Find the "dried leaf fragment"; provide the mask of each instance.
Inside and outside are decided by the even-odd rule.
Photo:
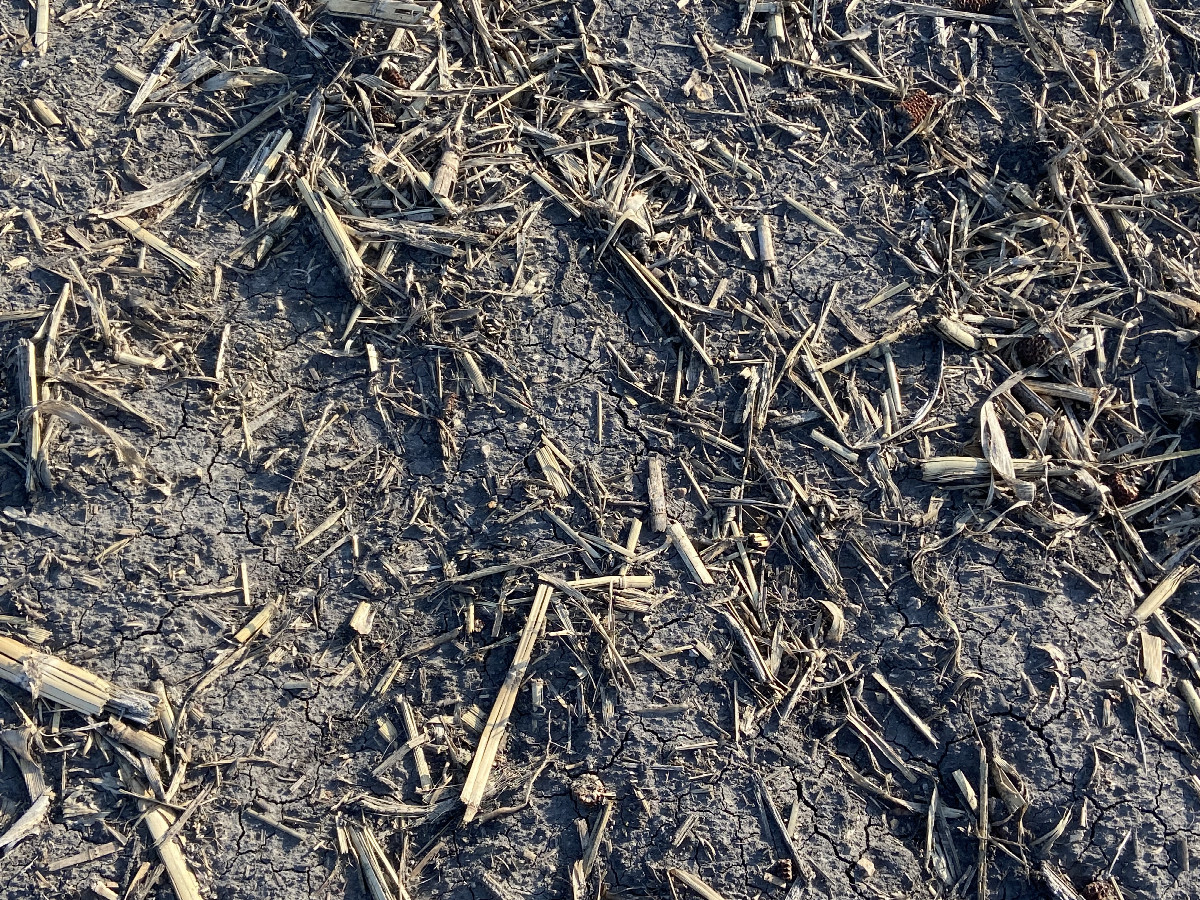
[[[698,70],[693,69],[687,81],[683,84],[682,89],[685,95],[693,98],[700,103],[708,103],[714,98],[714,89],[706,83]]]
[[[86,427],[111,442],[120,462],[139,474],[145,471],[147,464],[140,452],[127,440],[90,415],[69,402],[57,400],[45,400],[38,404],[37,409],[38,413],[44,416],[55,416],[76,427]]]

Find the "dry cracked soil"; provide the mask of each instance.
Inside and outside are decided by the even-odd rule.
[[[1000,384],[991,356],[929,325],[938,315],[978,312],[983,334],[1031,321],[1073,338],[1105,328],[1099,363],[1156,453],[1193,450],[1195,425],[1152,404],[1157,387],[1186,399],[1196,388],[1195,330],[1121,278],[1084,213],[1039,224],[1078,230],[1079,268],[967,257],[1013,301],[998,315],[971,306],[971,287],[927,248],[965,215],[1003,217],[976,197],[989,179],[1024,185],[1051,209],[1053,161],[1069,149],[1036,111],[1067,96],[1082,60],[1145,80],[1144,46],[1124,5],[1087,2],[1024,8],[1070,62],[1038,64],[1008,3],[968,18],[934,18],[892,3],[777,4],[794,23],[816,22],[817,66],[757,75],[702,52],[693,35],[767,59],[766,3],[740,38],[744,7],[723,0],[579,5],[586,36],[556,62],[572,72],[505,101],[530,123],[556,127],[600,183],[627,164],[657,211],[650,235],[564,206],[510,160],[513,127],[468,120],[499,94],[447,88],[486,62],[478,15],[530,57],[575,27],[570,3],[447,3],[441,14],[441,62],[427,104],[367,94],[387,50],[410,86],[438,43],[291,4],[324,53],[312,54],[276,4],[52,2],[48,51],[36,52],[34,18],[18,3],[0,11],[0,631],[124,686],[161,690],[177,719],[159,768],[185,857],[207,898],[374,897],[347,834],[371,835],[400,876],[389,897],[687,897],[689,872],[722,897],[1188,898],[1200,892],[1187,850],[1200,839],[1195,725],[1175,684],[1189,669],[1170,647],[1161,680],[1148,681],[1130,611],[1158,573],[1134,565],[1087,510],[1042,484],[1032,502],[999,475],[949,487],[922,478],[924,459],[982,455],[979,411]],[[41,828],[0,857],[2,897],[175,896],[103,724],[0,682],[0,728],[29,728],[53,800]],[[316,219],[291,186],[315,151],[346,185],[388,183],[357,198],[368,210],[407,209],[421,191],[370,155],[415,121],[440,135],[459,118],[469,137],[455,221],[486,238],[451,257],[401,241],[362,308]],[[466,824],[458,799],[542,576],[571,579],[627,573],[653,576],[647,590],[555,591],[478,816]],[[150,72],[173,41],[223,72],[256,65],[281,79],[222,91],[183,86],[127,115],[135,87],[114,65]],[[224,166],[135,217],[200,267],[188,275],[95,211],[217,159]],[[145,465],[122,463],[105,433],[28,409],[20,358],[28,345],[44,353],[46,402],[66,402],[128,441]],[[662,460],[668,518],[683,525],[715,575],[705,588],[651,523],[647,471]],[[1197,58],[1200,15],[1178,2],[1163,27],[1181,103]],[[280,127],[296,136],[255,206],[238,182],[266,132]],[[1159,563],[1187,546],[1186,491],[1175,519],[1129,521]],[[668,315],[613,256],[620,242],[669,278],[683,304]],[[933,136],[918,134],[895,102],[918,87],[954,102]],[[892,442],[868,436],[893,377],[912,431]],[[0,767],[0,832],[30,804],[14,755]],[[806,378],[802,359],[829,360],[900,328],[899,338],[825,373],[832,399]],[[797,505],[837,573],[832,587],[786,530]],[[249,236],[294,205],[294,221],[260,261],[237,254]],[[216,155],[211,148],[285,90],[298,93],[274,118]],[[721,141],[735,157],[691,184],[677,160]],[[655,162],[625,143],[654,129],[685,149]],[[1190,642],[1198,596],[1186,583],[1170,603],[1175,627]],[[315,94],[325,101],[319,150],[298,150]],[[49,485],[25,455],[32,416],[40,416]],[[1191,475],[1187,458],[1147,477],[1142,497]],[[1081,428],[1100,406],[1041,394]],[[770,214],[776,266],[765,273],[755,222]],[[538,455],[550,440],[561,453],[562,492]],[[364,260],[388,238],[353,220]],[[580,884],[571,875],[597,827],[604,829]],[[408,151],[431,172],[442,149],[426,140]],[[937,136],[972,159],[956,167],[930,147]],[[607,101],[581,88],[594,68],[608,80]],[[425,743],[382,766],[410,738],[405,709]],[[844,409],[843,441],[824,417],[826,400]],[[268,625],[246,641],[235,635],[267,606]],[[634,519],[644,526],[636,554],[619,551]],[[788,205],[788,196],[836,226],[836,235]],[[754,389],[772,383],[757,432]],[[61,320],[50,352],[45,329],[56,308]],[[1042,251],[1014,240],[1003,256]],[[1013,457],[1024,439],[1006,419]]]

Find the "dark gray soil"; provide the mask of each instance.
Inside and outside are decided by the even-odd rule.
[[[1175,684],[1188,667],[1170,652],[1162,687],[1143,679],[1131,584],[1147,591],[1162,574],[1115,543],[1113,521],[1046,483],[1024,508],[1000,482],[948,489],[922,480],[921,460],[937,455],[980,456],[980,407],[1005,376],[931,327],[934,316],[976,311],[971,290],[1016,271],[975,254],[966,281],[928,267],[923,256],[962,211],[999,222],[964,172],[1023,184],[1050,209],[1047,165],[1066,144],[1035,120],[1033,101],[1068,104],[1062,72],[1039,74],[1017,26],[948,21],[944,48],[930,18],[877,2],[828,5],[833,30],[873,29],[862,45],[894,81],[949,99],[937,139],[977,158],[957,171],[917,138],[887,92],[810,73],[741,78],[755,112],[786,116],[806,139],[738,115],[728,67],[713,60],[714,100],[700,105],[681,90],[700,60],[692,33],[766,57],[762,21],[740,39],[735,4],[610,2],[582,9],[596,51],[623,62],[610,71],[672,110],[657,127],[683,141],[718,138],[765,174],[763,182],[712,174],[709,188],[752,229],[762,211],[772,215],[780,278],[770,289],[739,247],[736,224],[700,214],[668,226],[673,242],[649,245],[693,305],[706,305],[724,275],[729,292],[701,322],[718,378],[606,252],[607,225],[577,221],[519,173],[508,175],[471,228],[530,220],[477,268],[402,246],[389,271],[393,286],[344,338],[354,300],[307,209],[257,268],[229,256],[256,225],[233,188],[262,134],[245,137],[175,211],[144,210],[137,220],[203,264],[203,277],[184,278],[160,257],[89,211],[190,169],[281,88],[275,84],[213,95],[193,87],[127,118],[131,88],[113,64],[149,71],[176,35],[226,68],[259,64],[287,74],[302,97],[349,71],[369,72],[389,33],[298,8],[331,49],[316,61],[268,6],[104,4],[59,23],[68,6],[55,3],[49,53],[37,56],[23,7],[0,10],[0,631],[131,687],[164,686],[182,722],[162,777],[188,766],[174,803],[194,806],[181,838],[206,897],[369,897],[338,829],[369,824],[417,897],[562,897],[599,811],[571,791],[582,774],[597,774],[616,803],[587,891],[593,897],[670,897],[669,867],[695,872],[724,897],[977,897],[980,840],[955,770],[979,790],[981,753],[1016,770],[1026,807],[1011,812],[992,779],[986,897],[1046,897],[1045,866],[1063,869],[1079,891],[1110,874],[1126,898],[1187,898],[1200,892],[1187,853],[1200,839],[1196,728]],[[134,801],[119,792],[113,755],[86,719],[0,682],[0,728],[37,723],[38,760],[55,795],[47,825],[0,859],[3,898],[87,896],[97,876],[122,896],[143,861],[158,862]],[[741,446],[746,385],[819,320],[818,363],[903,326],[893,351],[908,421],[938,391],[921,428],[847,462],[810,436],[832,433],[803,389],[782,378],[757,448],[808,493],[804,509],[845,582],[839,597],[786,542],[775,497],[743,455],[699,438],[695,422]],[[538,575],[590,576],[577,547],[542,511],[549,507],[577,530],[623,543],[631,517],[643,520],[641,553],[664,544],[650,526],[645,472],[652,452],[664,457],[670,509],[719,573],[715,587],[699,589],[672,547],[631,570],[656,576],[646,597],[587,595],[634,679],[627,683],[591,618],[565,593],[552,607],[528,675],[545,687],[541,705],[522,687],[483,810],[519,809],[465,826],[457,799],[475,747],[462,713],[487,714],[511,661]],[[1165,413],[1163,396],[1193,397],[1198,357],[1179,309],[1125,284],[1076,208],[1086,295],[1070,294],[1080,271],[1042,278],[1005,313],[1073,340],[1093,327],[1062,307],[1098,299],[1092,310],[1131,323],[1117,358],[1116,329],[1104,332],[1111,383],[1147,435],[1146,456],[1198,446],[1190,416]],[[168,358],[162,369],[115,363],[77,286],[62,325],[59,368],[125,403],[62,382],[63,396],[133,443],[149,463],[141,477],[118,462],[105,439],[74,425],[60,430],[49,461],[54,487],[28,490],[16,349],[41,326],[74,263],[105,297],[110,321],[138,354]],[[1123,5],[1076,4],[1078,11],[1039,14],[1065,52],[1134,68],[1144,49]],[[1196,499],[1187,493],[1134,525],[1157,564],[1187,545]],[[434,788],[421,789],[411,755],[380,776],[400,695],[417,711]],[[889,381],[878,353],[827,373],[844,412],[862,395],[878,410]],[[1162,9],[1181,102],[1200,45],[1196,12]],[[733,599],[766,657],[779,627],[781,692],[763,686],[723,613]],[[725,509],[739,510],[764,597],[742,605],[736,545],[720,541]],[[348,112],[324,148],[353,185],[371,162]],[[556,498],[534,456],[545,434],[574,460],[569,497]],[[29,802],[12,758],[2,757],[0,832]],[[1188,584],[1171,601],[1170,622],[1191,641],[1200,597]],[[1146,497],[1197,471],[1187,458],[1142,472]],[[241,649],[232,636],[271,600],[271,628]],[[871,675],[879,672],[933,730],[930,744]],[[845,231],[836,238],[794,213],[782,198],[796,197]],[[902,759],[903,770],[855,734],[850,709]],[[1183,117],[1169,136],[1178,167],[1196,173]],[[738,309],[768,311],[794,333],[778,341]],[[1094,442],[1099,454],[1132,440],[1102,417]],[[113,840],[119,852],[59,869],[54,862]],[[497,390],[479,394],[461,360],[469,349]],[[821,65],[862,73],[839,44],[826,44]],[[269,126],[303,131],[307,107],[297,101]],[[34,97],[51,104],[65,124],[47,129],[29,111]],[[362,600],[377,612],[367,636],[348,625]],[[570,8],[551,2],[521,14],[559,23]],[[135,896],[173,896],[162,876],[136,886]],[[472,572],[554,553],[552,557],[479,579]],[[1150,232],[1195,263],[1185,235]],[[442,16],[468,46],[472,37],[450,3]],[[272,215],[297,199],[284,183],[267,204]],[[870,444],[869,424],[851,414],[847,432]],[[791,829],[793,861],[767,802]],[[304,536],[340,510],[345,515],[303,546]],[[427,114],[451,121],[457,108],[435,101]],[[758,506],[722,506],[735,487]],[[827,602],[845,612],[838,641]],[[1191,228],[1191,200],[1171,214]],[[227,325],[221,381],[212,377]],[[390,689],[372,690],[398,661]]]

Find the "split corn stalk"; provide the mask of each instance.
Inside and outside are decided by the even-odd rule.
[[[54,656],[35,650],[12,638],[0,636],[0,678],[23,687],[36,698],[43,698],[87,715],[100,715],[104,710],[143,725],[153,722],[157,717],[159,698],[152,693],[122,687]]]

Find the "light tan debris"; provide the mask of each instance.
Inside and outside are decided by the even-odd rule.
[[[500,746],[507,731],[511,711],[528,668],[536,640],[543,624],[553,591],[549,585],[540,584],[537,588],[531,608],[516,651],[500,690],[497,696],[475,753],[471,767],[460,796],[465,807],[464,822],[469,822],[476,816],[485,794],[488,780]]]
[[[112,220],[136,239],[160,254],[185,274],[197,277],[203,273],[203,267],[199,262],[187,254],[174,248],[127,216],[114,216]]]
[[[715,581],[694,546],[686,531],[680,523],[669,523],[668,530],[672,542],[677,548],[689,571],[699,584],[706,586],[715,584]]]
[[[148,724],[156,719],[159,700],[154,694],[122,687],[51,655],[31,648],[12,638],[0,636],[0,677],[29,691],[35,698],[42,697],[87,715],[98,715],[106,711],[143,725]]]

